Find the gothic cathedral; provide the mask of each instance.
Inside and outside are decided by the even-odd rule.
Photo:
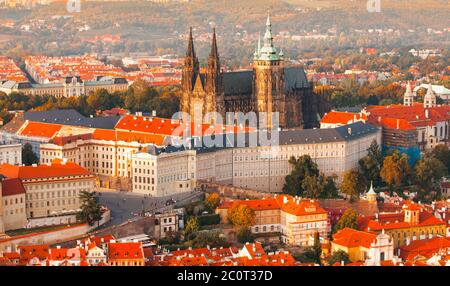
[[[319,127],[320,116],[329,110],[329,105],[326,96],[314,93],[312,83],[308,82],[303,67],[286,67],[282,50],[278,52],[274,46],[270,16],[268,16],[262,48],[260,39],[253,60],[253,70],[233,72],[221,72],[215,29],[213,33],[212,45],[206,68],[201,73],[199,62],[195,53],[192,32],[192,27],[190,30],[188,48],[182,74],[182,96],[180,102],[180,111],[187,113],[192,119],[196,113],[204,115],[210,112],[217,112],[225,118],[225,112],[267,112],[267,114],[278,111],[280,127],[285,128],[299,127],[304,128]]]

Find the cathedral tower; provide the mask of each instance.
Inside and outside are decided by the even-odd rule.
[[[188,47],[186,55],[184,62],[184,65],[182,73],[182,83],[181,81],[182,89],[182,97],[180,101],[180,111],[185,112],[191,115],[191,106],[190,102],[191,92],[193,91],[195,83],[200,72],[198,59],[195,53],[192,31],[192,26],[189,33]]]
[[[224,115],[224,105],[223,90],[224,88],[223,83],[223,79],[221,71],[219,55],[217,46],[216,33],[214,28],[213,33],[211,49],[208,60],[206,71],[205,87],[206,97],[206,102],[205,112],[214,112],[216,111],[220,114]]]
[[[253,64],[254,74],[254,89],[253,96],[254,110],[258,112],[265,112],[267,115],[267,127],[272,128],[272,118],[271,114],[274,112],[279,112],[279,122],[280,126],[284,126],[286,121],[284,114],[285,106],[285,101],[283,97],[284,78],[283,57],[283,52],[278,53],[273,44],[273,39],[270,15],[268,15],[266,23],[266,30],[263,41],[263,46],[262,48],[259,39],[257,50],[255,51]]]

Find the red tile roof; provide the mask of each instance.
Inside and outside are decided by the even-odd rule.
[[[164,143],[165,136],[156,134],[146,134],[135,132],[123,131],[119,131],[103,129],[97,129],[92,133],[92,138],[96,140],[117,141],[132,142],[147,143],[151,143],[160,146]]]
[[[435,238],[420,240],[416,240],[412,241],[409,245],[405,245],[400,247],[400,257],[405,260],[413,259],[418,256],[423,256],[427,258],[431,257],[440,250],[445,249],[450,249],[450,238],[438,237],[433,237]]]
[[[52,138],[61,130],[62,126],[63,125],[55,124],[44,123],[29,121],[23,130],[21,130],[19,134],[24,136],[37,137]]]
[[[109,260],[129,260],[144,259],[144,255],[142,245],[140,242],[121,242],[111,243],[110,241],[109,246],[109,253],[108,251]]]
[[[0,166],[0,174],[1,174],[9,178],[17,178],[22,180],[27,179],[50,178],[58,177],[79,176],[83,176],[92,175],[89,171],[72,162],[68,162],[64,164],[59,160],[54,160],[51,165],[25,166],[15,166],[8,164],[4,164]]]
[[[340,124],[345,125],[351,123],[355,121],[363,120],[367,120],[367,116],[365,114],[348,112],[331,111],[324,115],[324,116],[320,121],[320,123],[333,124]]]
[[[1,181],[2,188],[2,194],[4,197],[9,196],[23,194],[25,194],[25,190],[21,182],[18,178],[7,178]]]
[[[191,136],[196,132],[198,132],[203,135],[207,135],[236,132],[248,132],[252,128],[243,128],[236,126],[225,126],[217,124],[214,125],[206,124],[196,127],[194,123],[185,122],[185,124],[179,120],[175,120],[162,118],[130,115],[126,115],[116,124],[115,129],[118,130],[134,131],[139,132],[154,134],[166,135],[183,136],[186,126],[190,128]],[[196,128],[200,129],[197,131]]]
[[[422,103],[416,103],[412,106],[397,105],[381,106],[369,106],[365,109],[368,112],[369,122],[379,125],[382,125],[388,128],[397,129],[397,124],[399,124],[399,129],[411,130],[413,128],[435,125],[438,122],[446,121],[450,119],[450,105],[443,105],[429,108],[425,108]],[[397,123],[397,119],[401,120]],[[428,116],[426,115],[428,111]]]
[[[300,199],[300,198],[296,200],[294,199],[289,199],[288,202],[283,204],[282,207],[282,211],[298,216],[318,214],[326,214],[328,213],[325,209],[321,208],[319,202],[316,200]]]
[[[361,247],[370,248],[371,244],[376,240],[377,235],[372,233],[361,231],[356,230],[349,228],[344,228],[333,235],[333,243],[350,248],[357,247]]]
[[[404,221],[404,211],[396,213],[386,213],[378,214],[378,218],[375,218],[375,216],[361,217],[359,219],[359,229],[374,231],[380,231],[384,229],[393,229],[408,228],[416,226],[426,226],[445,225],[445,222],[439,219],[432,214],[427,211],[421,211],[419,214],[419,223],[415,225],[409,223]]]

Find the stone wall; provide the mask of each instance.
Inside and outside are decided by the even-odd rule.
[[[274,196],[273,194],[240,187],[229,185],[225,185],[216,183],[202,182],[198,182],[198,187],[209,193],[214,192],[219,193],[221,196],[234,199],[260,199]]]
[[[54,244],[58,244],[63,242],[80,238],[84,237],[85,235],[99,226],[104,224],[110,220],[110,211],[108,210],[103,214],[103,218],[98,222],[100,223],[90,226],[87,224],[81,224],[59,228],[58,229],[34,233],[27,234],[18,236],[10,237],[0,240],[0,252],[10,249],[13,249],[17,246],[27,245],[44,244],[50,245]]]

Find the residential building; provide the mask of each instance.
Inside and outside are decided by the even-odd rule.
[[[132,192],[145,194],[156,197],[172,195],[178,193],[192,191],[196,186],[196,150],[178,150],[178,148],[171,148],[170,146],[163,149],[148,147],[146,152],[142,152],[133,154],[131,159],[132,181]]]
[[[7,164],[18,165],[22,165],[22,145],[20,144],[0,144],[0,164]]]
[[[349,228],[344,228],[333,235],[333,239],[331,242],[332,254],[338,251],[343,251],[349,255],[349,260],[352,262],[362,261],[367,266],[380,266],[382,261],[391,260],[394,258],[394,246],[393,239],[382,231],[381,233],[376,233],[360,231]]]
[[[117,242],[113,240],[108,243],[108,266],[145,266],[145,260],[142,245],[140,242]]]
[[[259,200],[251,200],[225,201],[216,209],[216,213],[219,214],[223,223],[228,221],[227,217],[228,209],[237,205],[245,205],[251,208],[255,211],[255,222],[251,227],[251,231],[256,234],[263,234],[268,235],[280,232],[282,241],[287,244],[303,246],[312,245],[315,232],[319,232],[320,237],[324,238],[327,237],[330,231],[330,225],[327,211],[321,208],[318,201],[303,199],[286,195],[276,195],[272,198],[267,198]]]
[[[153,253],[149,259],[149,266],[294,266],[298,264],[293,256],[287,251],[266,252],[263,248],[261,243],[247,243],[240,249],[234,246],[227,247],[213,248],[208,247],[202,248],[191,248],[183,250],[177,250],[169,252]]]
[[[374,216],[360,217],[358,228],[364,231],[379,233],[384,232],[393,238],[395,248],[410,244],[412,241],[419,240],[441,236],[446,236],[446,222],[438,218],[432,213],[426,210],[424,206],[408,201],[403,205],[402,210],[394,213],[381,213]]]
[[[16,229],[27,227],[34,220],[52,217],[45,224],[56,224],[76,222],[75,214],[80,209],[81,203],[79,196],[81,191],[93,192],[96,184],[96,178],[87,170],[74,163],[61,160],[55,160],[48,165],[16,166],[6,164],[0,165],[0,174],[5,178],[2,182],[3,206],[3,221],[5,226],[5,230]]]
[[[58,245],[54,248],[47,245],[29,245],[25,246],[11,247],[0,253],[0,258],[7,261],[8,265],[21,266],[144,266],[145,258],[141,242],[116,241],[114,237],[109,235],[98,237],[90,237],[82,241],[78,241],[74,247],[68,247],[64,248]]]
[[[128,90],[129,84],[125,78],[119,77],[100,77],[92,81],[84,81],[78,76],[69,76],[60,82],[54,83],[47,83],[37,84],[26,82],[7,81],[0,84],[0,91],[1,91],[9,95],[13,92],[17,92],[29,95],[39,96],[48,95],[59,97],[78,97],[82,95],[90,95],[100,90],[105,89],[110,93]]]
[[[167,237],[167,233],[175,233],[184,228],[183,222],[184,214],[179,208],[178,210],[174,210],[161,213],[155,214],[155,220],[156,218],[155,225],[154,234],[158,239]]]

